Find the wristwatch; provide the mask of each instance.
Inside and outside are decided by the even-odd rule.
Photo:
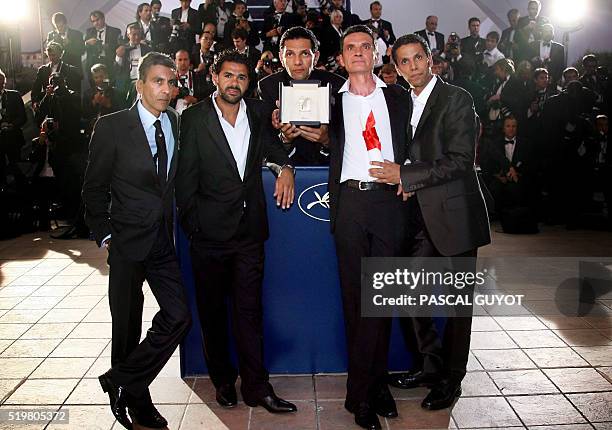
[[[283,169],[287,168],[291,169],[292,173],[295,179],[296,169],[292,165],[286,164],[282,166],[281,167],[279,171],[278,178],[280,178],[282,174],[283,170]]]

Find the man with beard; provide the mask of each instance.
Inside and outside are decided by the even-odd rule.
[[[165,428],[168,423],[154,406],[148,388],[174,352],[191,325],[191,318],[175,252],[173,231],[174,179],[177,167],[178,114],[168,106],[176,77],[175,65],[169,57],[152,51],[141,59],[137,84],[139,99],[132,107],[100,118],[96,124],[90,143],[88,164],[83,187],[83,199],[86,209],[86,220],[99,246],[108,249],[109,279],[109,303],[112,316],[111,369],[98,378],[102,388],[109,396],[111,410],[119,423],[128,429],[133,429],[128,412],[135,427]],[[140,342],[144,298],[142,288],[146,280],[160,308],[144,338]]]
[[[464,89],[447,84],[431,73],[432,56],[426,41],[417,35],[404,35],[394,45],[392,55],[398,71],[411,84],[407,162],[400,165],[389,161],[374,162],[370,174],[383,184],[400,184],[404,192],[416,194],[410,198],[411,208],[410,221],[413,225],[408,255],[412,257],[450,257],[448,261],[453,270],[475,273],[478,247],[488,244],[490,239],[487,211],[474,166],[476,137],[478,126],[472,98]],[[416,361],[422,365],[412,372],[390,376],[389,384],[402,388],[411,388],[422,385],[432,385],[432,390],[421,403],[423,408],[433,410],[447,408],[461,393],[461,382],[465,375],[469,351],[472,320],[471,309],[465,309],[465,316],[448,317],[442,338],[442,350],[436,347],[435,340],[439,338],[431,318],[400,318],[402,330],[410,351],[420,351]],[[463,291],[473,293],[473,284]]]
[[[288,210],[294,199],[293,169],[281,145],[268,137],[270,127],[267,123],[271,109],[261,101],[242,98],[250,83],[247,57],[232,50],[223,52],[214,60],[213,77],[217,90],[211,97],[183,111],[181,123],[181,145],[176,187],[178,212],[181,224],[191,243],[191,254],[198,310],[202,330],[205,358],[210,377],[216,388],[216,400],[222,407],[234,407],[237,403],[235,384],[238,374],[241,378],[241,392],[245,403],[252,407],[261,406],[272,413],[296,412],[296,406],[276,396],[270,383],[263,356],[262,286],[264,263],[264,243],[269,233],[262,173],[262,159],[282,166],[278,174],[274,195],[278,206]],[[230,301],[233,334],[235,339],[239,365],[238,372],[230,360],[226,296]]]
[[[289,85],[292,80],[318,80],[322,86],[330,85],[332,94],[336,93],[346,81],[341,77],[331,72],[314,68],[319,58],[318,41],[311,31],[301,27],[293,27],[284,33],[280,42],[280,60],[285,69],[261,79],[258,85],[258,92],[261,99],[274,104],[279,98],[279,84]],[[329,153],[327,148],[329,141],[327,125],[322,125],[318,128],[305,126],[295,126],[291,124],[281,124],[277,110],[272,115],[272,124],[279,132],[279,137],[288,148],[292,164],[297,166],[320,165],[329,165]]]

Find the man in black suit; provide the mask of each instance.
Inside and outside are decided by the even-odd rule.
[[[177,177],[177,203],[181,225],[191,241],[191,258],[196,285],[197,303],[203,337],[204,353],[210,377],[216,388],[216,401],[223,407],[234,407],[237,402],[235,383],[239,373],[241,380],[241,393],[246,405],[263,407],[272,413],[296,412],[296,406],[275,396],[265,367],[263,350],[262,285],[264,269],[264,243],[268,236],[266,201],[262,179],[262,159],[281,165],[274,193],[277,206],[288,209],[293,202],[294,186],[293,168],[279,143],[268,138],[270,126],[267,122],[271,109],[265,102],[242,98],[248,87],[249,71],[246,57],[234,50],[226,50],[217,57],[213,66],[213,77],[217,90],[212,96],[184,111],[181,123],[181,144]],[[226,296],[230,301],[232,323],[239,365],[237,372],[230,360]]]
[[[161,0],[152,0],[150,4],[152,12],[151,27],[151,32],[152,42],[154,40],[153,49],[158,52],[169,53],[169,40],[172,30],[172,24],[169,18],[160,15],[162,6]]]
[[[178,83],[172,94],[172,100],[170,105],[180,114],[187,108],[197,103],[210,95],[214,90],[214,86],[207,85],[205,74],[192,71],[189,54],[186,50],[181,49],[175,53],[175,62],[177,69],[177,77]]]
[[[344,7],[344,0],[331,0],[331,4],[329,8],[330,13],[334,10],[338,10],[342,13],[343,17],[342,28],[344,30],[353,25],[361,23],[361,20],[357,14],[352,13]]]
[[[520,16],[518,9],[510,9],[507,14],[508,20],[510,26],[502,31],[500,41],[498,47],[505,56],[506,58],[510,58],[516,61],[517,60],[519,45],[519,40],[518,23]]]
[[[49,79],[52,73],[57,73],[63,78],[68,88],[76,92],[80,92],[80,77],[75,67],[67,63],[62,60],[63,48],[58,42],[49,42],[45,52],[50,62],[38,68],[35,81],[32,87],[31,98],[35,109],[37,109],[38,105],[44,96],[49,84]]]
[[[175,42],[176,46],[176,50],[181,49],[185,49],[190,53],[195,43],[195,38],[196,34],[200,34],[202,30],[202,23],[198,11],[190,6],[192,0],[180,0],[181,7],[172,10],[171,17],[174,23],[178,23],[178,30],[177,37]]]
[[[50,31],[47,36],[46,43],[47,44],[52,41],[60,44],[63,48],[64,52],[62,58],[63,61],[75,67],[81,78],[82,76],[81,56],[84,52],[83,33],[77,30],[68,28],[67,18],[62,12],[55,12],[51,19],[55,30]],[[80,91],[80,87],[74,90]]]
[[[124,101],[117,90],[113,87],[108,77],[108,73],[104,64],[97,64],[92,67],[91,72],[93,85],[86,90],[83,95],[82,106],[82,117],[87,123],[85,136],[89,137],[97,119],[101,116],[115,112],[124,108]]]
[[[261,33],[261,38],[263,42],[263,51],[271,51],[275,54],[278,54],[279,50],[281,37],[285,30],[301,24],[299,17],[286,11],[287,5],[287,0],[273,0],[273,4],[274,12],[265,17]]]
[[[468,26],[470,34],[466,37],[461,39],[461,54],[472,57],[476,63],[481,63],[481,56],[486,47],[486,40],[480,36],[479,32],[481,23],[480,19],[476,17],[471,17],[468,22]]]
[[[24,143],[24,137],[21,129],[25,124],[27,119],[23,101],[18,91],[5,89],[6,76],[0,68],[0,184],[4,184],[6,177],[6,172],[7,166],[13,166],[20,160],[20,150]]]
[[[118,46],[116,50],[115,63],[115,72],[117,86],[120,92],[126,95],[132,90],[138,77],[138,68],[141,58],[151,51],[151,47],[142,42],[142,28],[138,23],[133,23],[128,26],[128,43]]]
[[[106,66],[112,79],[114,77],[114,66],[116,51],[121,35],[121,29],[107,25],[105,21],[105,14],[101,11],[97,10],[90,13],[90,21],[93,26],[87,29],[85,35],[86,69],[90,69],[95,64],[101,63]]]
[[[554,27],[550,24],[544,24],[541,28],[542,39],[537,41],[532,42],[529,46],[530,52],[530,60],[534,68],[545,67],[549,72],[551,81],[555,83],[559,81],[561,77],[566,64],[565,59],[565,49],[563,45],[553,41],[554,37]]]
[[[371,161],[386,159],[401,163],[405,160],[406,134],[409,102],[408,93],[398,85],[388,86],[373,75],[376,52],[373,32],[366,26],[358,25],[346,30],[343,37],[341,62],[349,74],[348,80],[334,97],[330,127],[330,154],[329,183],[331,229],[336,246],[345,324],[348,356],[348,375],[345,408],[355,415],[355,422],[365,429],[381,429],[377,415],[388,418],[397,417],[397,409],[386,382],[388,348],[391,325],[391,318],[365,318],[361,316],[361,257],[390,257],[399,255],[402,247],[405,221],[404,209],[405,205],[398,193],[398,186],[377,183],[368,171]]]
[[[345,79],[334,73],[314,68],[319,58],[318,41],[312,32],[302,27],[293,27],[284,33],[280,42],[280,59],[284,69],[260,80],[258,84],[258,91],[260,98],[274,105],[279,98],[279,84],[289,85],[292,80],[318,80],[323,85],[330,85],[332,94],[337,93],[344,83]],[[280,138],[288,150],[292,164],[297,166],[318,165],[329,165],[329,152],[326,146],[328,142],[328,125],[322,125],[318,128],[305,126],[296,127],[290,124],[281,124],[278,117],[278,113],[276,110],[272,118],[272,124],[280,133]]]
[[[426,18],[426,25],[425,29],[415,32],[415,34],[419,35],[425,40],[426,40],[432,52],[432,55],[437,55],[442,53],[445,49],[445,37],[443,33],[437,32],[438,20],[438,16],[431,15]]]
[[[83,187],[83,198],[86,208],[86,218],[98,245],[108,250],[109,278],[109,300],[112,317],[112,334],[111,369],[99,377],[103,390],[108,393],[112,412],[122,426],[132,429],[128,411],[134,423],[143,427],[164,428],[168,423],[153,405],[148,387],[164,366],[190,327],[191,318],[182,282],[173,240],[174,180],[177,169],[178,117],[168,106],[176,77],[174,63],[166,55],[152,52],[143,57],[139,69],[137,88],[140,98],[132,107],[100,118],[95,127],[90,144],[88,164]],[[142,285],[146,280],[161,310],[153,317],[152,325],[140,343],[143,300]]]
[[[478,126],[472,98],[464,89],[447,84],[431,73],[432,58],[427,43],[417,35],[406,35],[397,40],[392,53],[399,72],[411,85],[407,163],[376,162],[370,172],[381,183],[400,184],[404,193],[415,194],[410,198],[411,208],[412,237],[408,255],[416,257],[450,257],[450,263],[455,270],[474,273],[476,266],[477,248],[490,242],[488,215],[474,166],[476,141]],[[402,330],[411,350],[421,349],[423,368],[413,372],[395,375],[390,379],[390,383],[403,389],[425,384],[433,384],[433,389],[422,402],[422,407],[429,409],[447,408],[461,392],[461,381],[466,374],[471,332],[471,308],[468,317],[448,317],[442,339],[442,351],[435,347],[436,329],[431,318],[400,318]],[[463,291],[473,291],[473,284]],[[430,350],[423,350],[423,345],[430,345]],[[468,257],[455,259],[451,257]]]
[[[381,18],[382,14],[382,5],[379,0],[375,0],[370,4],[370,8],[371,18],[363,21],[362,24],[370,26],[377,29],[379,35],[383,40],[386,43],[387,47],[392,46],[396,39],[396,37],[394,34],[392,24],[388,21]]]
[[[541,36],[540,33],[541,27],[545,24],[549,23],[548,19],[540,14],[542,8],[540,0],[528,0],[528,14],[525,16],[521,16],[518,21],[518,28],[521,32],[521,41],[526,46],[535,41],[540,40]]]

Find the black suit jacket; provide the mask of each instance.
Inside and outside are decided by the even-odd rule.
[[[432,50],[436,50],[437,49],[440,53],[444,52],[445,44],[445,38],[444,34],[441,33],[436,31],[435,34],[436,42],[436,46],[430,46],[431,51]],[[414,33],[420,36],[429,44],[429,40],[427,34],[427,30],[425,29],[421,29],[423,30],[417,31]]]
[[[330,221],[331,233],[335,231],[339,197],[341,190],[340,184],[345,144],[345,131],[343,105],[343,93],[335,92],[330,127],[330,161],[328,185],[330,197]],[[390,85],[382,89],[387,105],[390,123],[395,162],[399,164],[403,163],[406,155],[407,127],[409,123],[409,93],[402,87],[398,85]]]
[[[67,28],[67,41],[63,40],[57,31],[53,30],[48,33],[45,45],[53,41],[61,44],[64,48],[64,52],[62,58],[62,60],[71,65],[76,67],[79,74],[82,75],[81,68],[81,57],[85,50],[84,44],[83,33],[77,30]]]
[[[170,238],[173,237],[174,180],[178,161],[178,115],[171,107],[166,111],[171,121],[175,144],[165,189],[159,183],[156,167],[144,129],[142,125],[136,103],[131,108],[101,117],[96,124],[90,141],[88,162],[83,187],[83,201],[85,205],[85,219],[98,244],[108,235],[112,233],[112,248],[124,258],[133,261],[144,261],[158,237],[160,224],[164,222]]]
[[[379,19],[378,22],[379,37],[383,39],[388,46],[392,46],[396,39],[396,37],[394,34],[392,25],[390,22],[383,19]],[[368,26],[375,27],[372,19],[367,19],[361,23]],[[384,31],[386,29],[389,33],[389,39],[385,38]]]
[[[502,32],[498,46],[498,49],[503,53],[505,57],[514,59],[516,60],[519,53],[520,33],[518,29],[513,29],[512,27],[508,27],[502,31]],[[511,42],[510,39],[513,30],[515,30],[514,38]]]
[[[95,63],[102,63],[106,65],[109,73],[112,75],[114,70],[114,63],[116,52],[121,36],[121,29],[106,25],[104,48],[103,49],[105,56],[102,60],[99,56],[100,52],[98,45],[85,45],[85,51],[87,55],[86,63],[89,70]],[[93,27],[91,27],[86,30],[85,39],[97,38],[97,30]]]
[[[182,48],[187,49],[189,53],[195,43],[195,35],[201,33],[203,25],[198,12],[196,9],[190,7],[188,10],[187,21],[189,25],[189,29],[185,33],[185,38]],[[181,16],[181,8],[177,8],[172,10],[171,15],[172,20],[180,20]]]
[[[491,172],[505,174],[509,171],[510,167],[514,167],[516,171],[522,175],[528,176],[532,173],[534,166],[534,153],[532,145],[530,141],[517,135],[515,138],[515,146],[511,161],[506,157],[505,148],[506,141],[504,137],[497,139],[493,144]]]
[[[266,37],[266,33],[275,28],[280,27],[283,32],[288,29],[295,26],[301,26],[301,19],[296,14],[286,12],[281,15],[280,21],[278,21],[275,14],[273,13],[269,15],[265,16],[261,33],[261,39],[263,42],[263,51],[270,50],[277,53],[279,49],[279,43],[281,36],[277,36],[277,41],[273,44],[272,38]]]
[[[340,48],[340,41],[341,37],[339,33],[334,29],[331,23],[330,23],[323,26],[321,30],[320,45],[321,58],[325,63],[329,57],[334,57],[339,52]]]
[[[265,196],[262,178],[262,162],[265,157],[268,161],[281,165],[288,164],[288,158],[280,144],[267,138],[269,120],[272,108],[261,100],[246,99],[248,121],[251,133],[244,179],[240,177],[237,165],[230,148],[211,98],[207,99],[185,110],[181,117],[181,144],[179,154],[179,164],[176,181],[176,192],[179,220],[187,236],[213,241],[226,241],[234,237],[238,229],[241,219],[244,215],[250,238],[256,241],[265,241],[269,235]]]
[[[24,142],[22,128],[25,124],[27,120],[26,112],[23,101],[19,92],[5,89],[0,95],[3,112],[2,119],[0,119],[0,123],[8,123],[12,124],[12,128],[9,130],[0,131],[0,137],[3,144],[10,145],[22,145]],[[6,161],[2,160],[3,164]]]
[[[565,68],[565,49],[563,45],[557,42],[551,41],[550,58],[544,63],[539,59],[540,51],[540,41],[534,41],[529,46],[529,58],[534,68],[540,67],[544,67],[549,71],[551,78],[551,83],[557,83],[562,76],[563,71]]]
[[[461,50],[461,54],[470,56],[474,57],[478,57],[486,49],[485,45],[486,41],[483,37],[474,38],[470,36],[461,39],[461,45],[460,43]]]
[[[49,78],[51,74],[51,64],[49,63],[38,68],[35,81],[32,87],[31,98],[33,102],[40,102],[45,94],[46,88],[49,82]],[[68,88],[78,93],[80,92],[81,86],[81,78],[76,68],[70,64],[60,61],[58,68],[59,73],[64,79]]]
[[[291,163],[296,166],[328,165],[329,161],[329,157],[325,155],[321,154],[321,145],[307,140],[301,136],[293,140],[294,153],[291,157]],[[279,99],[279,84],[289,85],[292,79],[286,71],[283,70],[265,77],[258,82],[258,94],[261,99],[273,104]],[[330,84],[332,94],[336,94],[345,82],[344,78],[331,72],[314,69],[308,79],[315,80],[319,80],[322,85]]]
[[[412,163],[401,166],[401,180],[405,191],[416,192],[416,196],[411,198],[411,204],[418,204],[422,215],[423,221],[432,243],[441,254],[447,256],[457,255],[490,243],[489,225],[487,211],[474,165],[477,124],[472,98],[465,90],[448,84],[439,79],[428,99],[413,138],[412,127],[408,126],[408,158]]]

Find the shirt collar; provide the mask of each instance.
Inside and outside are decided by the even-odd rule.
[[[158,120],[163,123],[164,119],[165,112],[162,112],[159,117],[156,117],[150,112],[142,105],[142,101],[138,100],[137,107],[141,122],[145,130],[146,130],[153,126],[154,122]]]
[[[375,82],[376,86],[376,88],[384,88],[388,86],[379,78],[376,75],[372,74],[372,76]],[[338,93],[351,92],[349,91],[350,85],[350,78],[345,81],[345,82],[338,92]]]
[[[435,86],[437,81],[437,79],[436,75],[433,75],[432,79],[430,81],[423,90],[417,97],[414,92],[415,91],[411,91],[412,100],[421,104],[425,105]]]
[[[236,120],[235,124],[237,125],[246,115],[246,104],[243,98],[242,100],[241,98],[239,110]],[[213,105],[216,111],[219,118],[223,118],[223,114],[216,102],[216,95],[217,97],[218,93],[216,90],[211,96]]]

